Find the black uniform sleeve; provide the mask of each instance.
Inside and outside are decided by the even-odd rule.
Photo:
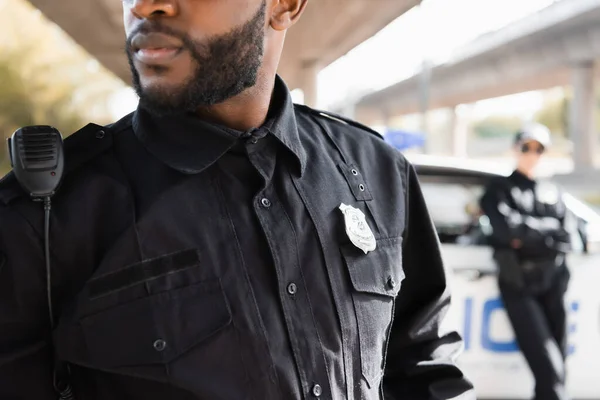
[[[511,243],[515,240],[519,240],[523,249],[538,249],[547,247],[546,242],[547,233],[541,231],[530,226],[532,221],[535,222],[539,219],[529,215],[524,215],[518,210],[511,206],[511,202],[508,196],[507,184],[502,180],[496,180],[489,185],[480,202],[482,210],[489,219],[492,229],[492,245],[497,248],[512,248]]]
[[[463,347],[459,334],[455,332],[444,332],[442,323],[450,305],[449,275],[443,264],[437,235],[427,209],[414,169],[408,165],[407,180],[407,224],[404,235],[403,256],[403,265],[406,276],[396,302],[394,322],[391,331],[384,381],[385,399],[394,400],[406,399],[417,400],[450,399],[476,399],[472,385],[455,363]]]
[[[570,253],[573,249],[574,237],[579,236],[577,225],[577,218],[572,211],[567,208],[564,199],[564,192],[560,191],[559,201],[556,206],[558,211],[560,224],[559,228],[550,233],[553,241],[552,249],[553,249],[562,253]]]
[[[0,399],[44,400],[55,399],[52,382],[51,349],[49,345],[50,327],[47,309],[44,259],[41,239],[25,219],[12,210],[0,205]]]
[[[510,248],[512,240],[517,239],[514,237],[514,233],[509,227],[507,218],[500,210],[503,204],[508,208],[508,200],[501,184],[497,181],[493,181],[486,189],[486,190],[480,201],[480,205],[483,212],[488,218],[492,227],[492,241],[495,247],[505,247]]]

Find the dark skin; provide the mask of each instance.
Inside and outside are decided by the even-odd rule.
[[[269,109],[275,78],[283,47],[286,31],[296,23],[306,7],[308,0],[266,0],[264,53],[255,84],[241,93],[217,104],[200,107],[195,111],[201,118],[242,131],[261,126],[265,120]],[[250,20],[262,4],[263,0],[123,0],[124,20],[125,31],[128,37],[143,23],[149,21],[159,21],[163,25],[181,32],[185,32],[194,40],[203,41],[230,32]],[[163,36],[160,45],[145,45],[142,56],[134,58],[134,66],[139,75],[141,87],[146,90],[159,87],[163,90],[180,86],[190,78],[194,69],[194,61],[186,51],[177,51],[178,39]]]

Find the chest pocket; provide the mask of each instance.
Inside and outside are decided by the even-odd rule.
[[[232,316],[220,280],[202,268],[196,250],[189,250],[130,266],[123,270],[90,281],[89,287],[93,296],[89,303],[97,310],[80,320],[90,362],[93,366],[104,368],[167,364],[191,350],[205,340],[231,324]]]
[[[359,334],[362,374],[371,387],[377,386],[382,376],[386,349],[393,316],[394,301],[400,290],[401,283],[405,276],[402,267],[402,238],[378,239],[376,250],[365,255],[363,252],[351,245],[342,247],[342,252],[344,256],[354,291],[352,295],[356,314]]]

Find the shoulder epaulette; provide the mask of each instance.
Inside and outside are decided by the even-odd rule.
[[[110,129],[94,124],[89,124],[66,138],[64,142],[65,162],[65,175],[75,170],[98,155],[109,149],[112,145],[112,134]],[[15,199],[19,198],[26,195],[25,191],[20,186],[13,172],[11,172],[0,180],[0,202],[6,205]]]
[[[383,139],[383,136],[379,133],[371,128],[358,122],[353,120],[331,112],[313,109],[307,106],[301,105],[295,105],[298,107],[310,113],[319,117],[324,117],[342,124],[352,126],[359,129],[363,130],[378,137],[379,139]]]
[[[113,140],[112,135],[112,129],[94,124],[89,124],[71,135],[64,140],[65,158],[65,173],[67,174],[77,169],[90,160],[101,154],[112,147]]]

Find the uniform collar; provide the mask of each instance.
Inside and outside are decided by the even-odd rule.
[[[292,153],[299,166],[301,173],[305,171],[306,161],[306,154],[300,142],[294,108],[288,88],[281,78],[277,75],[267,120],[263,126],[246,132],[242,132],[203,120],[190,113],[162,117],[154,116],[142,108],[138,108],[133,116],[133,130],[138,138],[152,155],[171,167],[183,173],[192,174],[201,172],[213,164],[242,140],[247,140],[251,135],[262,137],[269,134],[275,137],[286,149]]]
[[[306,168],[307,158],[306,153],[301,143],[295,114],[295,110],[291,95],[284,82],[277,74],[268,118],[264,126],[267,130],[281,142],[289,151],[293,153],[297,162],[302,175]]]
[[[523,173],[518,170],[516,170],[512,173],[511,177],[517,182],[528,186],[534,186],[536,185],[536,181],[523,174]]]

